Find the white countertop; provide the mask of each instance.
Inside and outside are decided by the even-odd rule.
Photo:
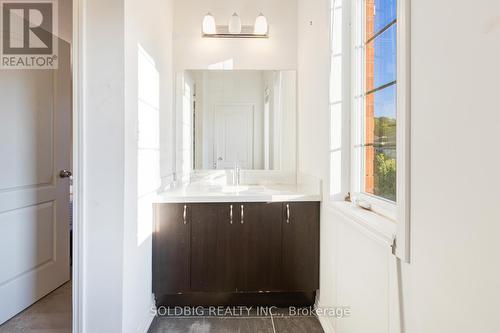
[[[318,190],[317,193],[297,185],[242,185],[238,186],[230,185],[225,186],[217,185],[208,185],[193,184],[166,191],[158,194],[154,201],[156,203],[206,203],[229,202],[289,202],[312,201],[321,201],[321,196]]]

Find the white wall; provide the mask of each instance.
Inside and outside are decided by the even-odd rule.
[[[471,5],[467,1],[443,2],[420,0],[412,2],[412,117],[411,264],[401,264],[399,281],[394,257],[388,254],[387,244],[373,240],[355,226],[354,222],[326,204],[321,221],[321,276],[320,305],[335,304],[352,307],[352,318],[337,320],[337,333],[385,332],[399,320],[388,316],[401,309],[402,325],[392,327],[391,332],[420,333],[464,332],[493,332],[498,330],[499,321],[496,313],[500,306],[500,270],[497,264],[500,245],[496,238],[500,231],[500,217],[498,211],[500,179],[495,176],[500,167],[496,135],[500,121],[498,101],[498,78],[500,74],[500,35],[500,2],[481,0]],[[299,0],[299,85],[303,87],[299,91],[299,171],[311,173],[327,181],[327,133],[324,127],[328,112],[328,106],[321,104],[329,98],[323,87],[326,79],[320,71],[326,67],[324,53],[328,52],[327,23],[328,2],[324,0]],[[317,145],[310,135],[314,130],[324,144]],[[308,18],[316,19],[312,27],[305,24]]]
[[[172,130],[172,48],[172,1],[150,0],[140,2],[116,0],[105,1],[85,0],[82,4],[85,15],[83,50],[83,99],[82,119],[83,175],[83,218],[80,222],[84,232],[83,295],[83,332],[144,332],[151,319],[152,292],[151,287],[151,245],[152,217],[151,196],[160,185],[160,177],[168,177],[173,171],[172,147],[168,143],[173,141]]]
[[[174,60],[176,70],[193,69],[207,69],[210,65],[220,64],[219,69],[225,63],[224,69],[295,69],[297,65],[296,47],[297,33],[296,25],[297,13],[296,0],[175,0],[174,37]],[[218,25],[226,25],[234,11],[240,15],[243,25],[253,25],[256,17],[261,12],[267,17],[270,28],[270,39],[213,39],[201,37],[201,25],[203,17],[208,11],[214,16]]]
[[[328,160],[329,128],[328,105],[329,97],[328,93],[329,77],[329,0],[298,0],[298,126],[298,173],[311,175],[323,181],[323,197],[328,199]],[[324,307],[330,307],[336,305],[335,292],[335,270],[336,224],[331,221],[331,211],[322,202],[320,233],[320,281],[319,304]]]
[[[152,291],[151,240],[153,216],[152,204],[154,196],[161,185],[161,179],[172,173],[172,150],[168,142],[172,142],[172,131],[173,108],[172,45],[173,3],[169,0],[147,0],[143,1],[125,0],[125,170],[125,202],[123,260],[123,307],[122,332],[144,332],[151,321]]]
[[[125,106],[124,89],[124,35],[123,31],[124,19],[124,5],[122,0],[86,0],[82,5],[81,12],[85,11],[85,24],[82,32],[85,37],[82,42],[83,68],[82,98],[83,107],[80,111],[82,122],[81,142],[83,167],[81,171],[83,219],[79,221],[83,234],[83,294],[81,302],[83,306],[83,332],[120,332],[122,328],[123,273],[124,187],[124,111]]]
[[[500,268],[497,264],[500,247],[497,237],[500,233],[499,193],[500,179],[496,175],[500,169],[500,158],[498,154],[498,132],[500,121],[500,107],[498,101],[498,78],[500,74],[500,2],[488,0],[475,1],[473,6],[466,0],[455,1],[450,12],[450,4],[428,0],[421,0],[412,2],[412,213],[411,241],[412,263],[403,267],[403,283],[407,332],[496,332],[500,323],[497,312],[500,307]]]

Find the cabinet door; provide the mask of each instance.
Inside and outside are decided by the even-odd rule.
[[[221,204],[196,204],[190,205],[191,221],[191,287],[192,291],[215,291],[217,288],[217,262],[218,258],[216,254],[217,248],[217,230],[219,217],[221,208]]]
[[[243,247],[240,259],[243,266],[242,269],[243,274],[240,288],[245,291],[273,291],[280,290],[281,268],[282,253],[281,250],[281,241],[282,203],[248,203],[239,205],[241,223],[242,231],[239,237],[241,243]]]
[[[167,294],[189,291],[190,287],[190,237],[189,206],[182,204],[155,204],[155,231],[153,237],[153,290],[157,296]]]
[[[312,291],[319,288],[319,202],[299,202],[297,203],[283,203],[283,240],[282,245],[283,261],[282,278],[285,289],[291,291]]]
[[[243,274],[241,262],[242,244],[242,226],[240,218],[240,212],[239,208],[241,204],[235,203],[220,204],[219,217],[217,223],[217,241],[215,254],[216,262],[214,266],[216,270],[217,282],[214,291],[223,292],[232,292],[239,291]]]

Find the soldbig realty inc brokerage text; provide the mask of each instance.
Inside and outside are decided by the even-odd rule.
[[[275,306],[268,307],[266,306],[259,306],[255,307],[249,306],[232,306],[228,307],[222,306],[199,307],[181,306],[175,306],[171,307],[163,306],[151,308],[151,314],[155,316],[188,317],[257,317],[272,316],[276,317],[285,316],[316,316],[340,318],[350,317],[351,313],[350,307],[333,307],[325,308],[303,307],[297,307],[279,308]]]

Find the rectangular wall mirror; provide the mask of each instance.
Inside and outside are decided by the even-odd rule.
[[[232,169],[237,165],[244,170],[272,170],[295,169],[296,131],[296,71],[262,70],[186,70],[178,74],[176,86],[176,126],[177,130],[176,157],[177,171],[185,174],[193,170],[217,170]]]

